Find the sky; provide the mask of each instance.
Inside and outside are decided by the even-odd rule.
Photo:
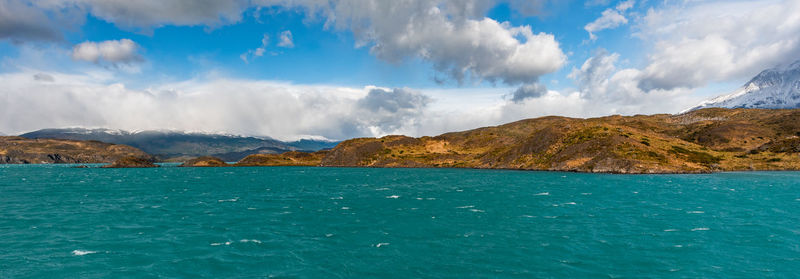
[[[45,128],[81,127],[138,130],[168,130],[233,134],[291,140],[305,138],[337,140],[394,134],[428,136],[550,115],[581,117],[667,113],[677,113],[711,97],[733,91],[762,70],[800,59],[800,0],[717,1],[713,0],[591,0],[587,1],[553,0],[155,0],[0,0],[0,134],[13,135]]]

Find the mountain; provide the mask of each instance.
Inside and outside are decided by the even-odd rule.
[[[310,140],[304,140],[293,142],[285,142],[273,139],[217,134],[194,133],[169,131],[142,131],[134,132],[119,130],[105,129],[63,128],[61,129],[44,129],[20,135],[21,137],[34,139],[41,138],[82,140],[92,140],[117,144],[130,145],[155,156],[162,161],[183,161],[194,157],[205,156],[215,156],[227,161],[237,161],[251,154],[272,154],[298,150],[307,151],[314,151],[334,147],[338,142]]]
[[[4,136],[0,138],[0,164],[28,164],[51,163],[108,163],[113,162],[122,158],[131,157],[146,159],[150,159],[151,156],[140,150],[130,146],[106,143],[94,141],[86,141],[55,139],[31,139],[19,137],[8,137]]]
[[[442,167],[628,173],[699,173],[717,171],[763,170],[800,170],[800,109],[789,110],[737,109],[708,108],[679,115],[660,114],[656,115],[614,116],[585,119],[552,116],[519,121],[499,126],[443,134],[433,137],[388,136],[380,138],[361,138],[344,141],[329,151],[312,153],[308,156],[299,156],[296,151],[278,155],[253,155],[242,160],[239,165],[291,165],[365,167]]]
[[[786,66],[780,66],[763,71],[740,88],[729,94],[723,95],[703,102],[697,106],[687,110],[688,111],[704,108],[714,107],[731,108],[753,108],[776,109],[785,109],[800,108],[800,60]]]

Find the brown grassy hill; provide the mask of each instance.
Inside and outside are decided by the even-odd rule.
[[[235,166],[319,166],[322,159],[329,151],[319,151],[311,153],[292,151],[279,154],[253,154],[244,158],[235,164]]]
[[[0,164],[57,163],[110,163],[122,158],[130,156],[144,158],[150,158],[151,156],[138,149],[125,145],[112,144],[95,141],[63,140],[59,139],[30,139],[19,137],[0,137]]]
[[[219,167],[230,166],[226,162],[219,158],[211,156],[203,156],[195,158],[186,161],[178,167]]]
[[[714,109],[703,109],[680,115],[661,114],[657,115],[613,116],[585,119],[561,117],[546,117],[523,120],[503,125],[445,134],[433,137],[414,138],[403,136],[388,136],[380,138],[361,138],[344,141],[320,159],[318,165],[325,166],[409,167],[450,167],[543,170],[625,173],[686,173],[734,170],[800,170],[800,110]],[[309,161],[308,166],[318,162]]]

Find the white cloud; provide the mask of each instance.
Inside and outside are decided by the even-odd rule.
[[[617,4],[616,9],[621,12],[623,12],[631,8],[635,5],[635,0],[626,0],[628,1],[623,1]]]
[[[552,34],[534,33],[530,26],[514,26],[507,22],[499,22],[484,16],[491,7],[501,2],[507,2],[524,14],[536,14],[548,0],[527,1],[521,0],[426,0],[391,1],[375,0],[237,0],[233,1],[193,0],[158,1],[154,0],[131,1],[125,0],[43,0],[29,3],[29,8],[36,7],[54,15],[70,10],[88,13],[121,27],[146,31],[166,25],[202,25],[211,28],[240,21],[244,10],[250,7],[277,6],[289,9],[302,8],[309,17],[322,17],[329,28],[352,31],[359,46],[367,46],[375,56],[386,61],[397,62],[411,58],[420,58],[431,63],[435,70],[462,83],[465,79],[480,80],[510,84],[524,84],[536,82],[540,76],[557,71],[566,63],[566,56]],[[291,33],[287,31],[279,37],[278,46],[293,47]],[[244,61],[264,53],[265,49],[261,47],[241,56]]]
[[[278,45],[279,47],[292,48],[294,47],[293,36],[291,32],[292,31],[287,30],[280,33],[280,39]]]
[[[534,33],[530,26],[513,26],[509,23],[496,21],[482,16],[496,1],[465,0],[461,1],[449,0],[430,1],[426,0],[394,1],[370,0],[350,0],[328,1],[302,0],[294,1],[273,0],[260,2],[264,5],[279,5],[305,9],[308,14],[323,16],[328,27],[351,30],[361,46],[369,46],[372,53],[383,60],[394,62],[416,57],[430,62],[436,70],[460,82],[468,78],[513,84],[537,82],[539,76],[559,70],[566,61],[566,56],[552,34]]]
[[[99,42],[92,42],[88,41],[74,46],[72,50],[72,59],[86,61],[95,63],[106,62],[114,65],[123,64],[129,64],[135,62],[140,62],[144,59],[138,54],[139,47],[136,43],[129,39],[122,39],[118,40],[110,40]]]
[[[258,48],[249,50],[246,52],[240,55],[240,59],[242,59],[245,63],[249,63],[252,58],[259,57],[263,56],[269,43],[269,38],[268,34],[263,34],[261,41],[261,45]]]
[[[579,69],[574,69],[569,75],[570,78],[576,81],[580,93],[583,98],[594,98],[604,96],[608,93],[607,91],[609,79],[614,73],[616,69],[615,64],[620,55],[616,53],[609,54],[606,50],[600,49],[595,56],[588,58]]]
[[[589,33],[591,41],[597,38],[594,33],[608,29],[612,29],[628,23],[628,19],[623,15],[625,11],[633,7],[635,3],[635,0],[622,1],[613,9],[610,8],[603,11],[601,16],[594,21],[587,24],[583,28]]]
[[[652,50],[648,57],[649,63],[644,69],[641,87],[647,89],[695,88],[713,82],[720,82],[751,77],[762,70],[785,62],[797,60],[800,54],[800,1],[796,0],[775,1],[771,0],[761,1],[716,1],[692,2],[650,10],[638,25],[638,36],[646,42],[652,42]]]
[[[549,115],[580,117],[599,116],[618,113],[625,114],[677,112],[700,101],[683,91],[652,90],[646,93],[638,89],[636,70],[622,70],[608,78],[606,92],[625,92],[625,94],[587,97],[580,92],[537,91],[537,95],[516,101],[503,99],[503,94],[513,88],[449,89],[391,89],[369,86],[359,88],[321,85],[300,85],[283,82],[235,79],[215,76],[205,76],[183,81],[154,84],[145,89],[133,89],[112,77],[100,78],[95,74],[70,74],[33,70],[24,70],[0,75],[0,125],[0,131],[11,135],[44,128],[63,127],[102,127],[132,130],[166,129],[213,132],[275,137],[286,141],[306,137],[323,137],[331,139],[402,134],[414,136],[431,135],[505,123],[525,118]],[[44,82],[31,77],[36,75],[52,77],[52,81]]]

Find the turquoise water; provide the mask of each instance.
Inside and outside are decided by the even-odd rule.
[[[0,278],[227,278],[445,278],[488,277],[519,278],[542,277],[569,278],[646,277],[675,278],[793,278],[800,269],[800,172],[725,173],[705,175],[613,175],[537,172],[442,169],[305,168],[301,167],[112,169],[78,169],[52,165],[0,166]]]

